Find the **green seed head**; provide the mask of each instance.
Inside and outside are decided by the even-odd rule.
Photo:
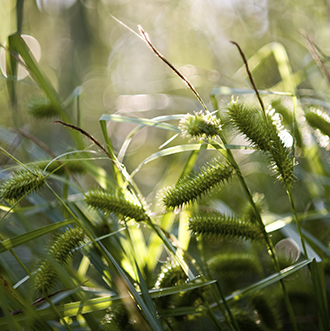
[[[8,179],[3,182],[0,188],[0,197],[6,200],[11,201],[16,201],[23,197],[23,196],[31,191],[34,191],[40,189],[44,183],[46,176],[42,171],[38,169],[34,169],[28,170],[25,169],[15,173],[12,177]]]
[[[34,96],[28,101],[27,106],[27,110],[29,114],[36,118],[43,119],[58,117],[59,115],[58,110],[51,104],[50,100],[44,97],[38,96]]]
[[[192,138],[213,138],[218,135],[221,129],[220,120],[213,116],[203,114],[203,111],[193,114],[188,114],[179,122],[179,127],[183,135]]]

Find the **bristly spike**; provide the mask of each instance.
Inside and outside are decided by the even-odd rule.
[[[37,169],[32,169],[28,170],[24,169],[15,173],[12,177],[8,179],[3,181],[0,188],[0,198],[10,201],[17,201],[30,191],[35,191],[39,189],[43,186],[46,176],[41,170]]]
[[[203,111],[192,114],[188,114],[180,121],[179,125],[182,135],[191,138],[213,138],[219,135],[221,128],[220,120],[213,116],[209,114],[204,115]]]
[[[54,118],[59,117],[59,113],[57,109],[52,105],[49,99],[41,96],[34,96],[28,101],[27,106],[28,113],[32,115],[34,117],[39,119],[43,119]]]
[[[228,279],[232,279],[236,277],[240,277],[247,274],[256,274],[262,277],[262,267],[260,262],[257,256],[249,253],[233,252],[227,253],[221,253],[215,256],[208,261],[209,266],[211,271],[216,274],[220,275]]]
[[[55,260],[57,262],[63,264],[67,264],[72,255],[74,251],[80,244],[83,240],[85,235],[83,230],[78,227],[74,227],[76,228],[69,229],[60,235],[56,239],[53,244],[49,249],[49,252]]]
[[[127,200],[122,196],[118,194],[110,193],[98,190],[94,190],[86,193],[85,196],[85,202],[93,208],[105,213],[109,213],[113,212],[125,218],[129,218],[134,219],[138,222],[141,221],[148,221],[149,217],[146,212],[142,206],[134,203]]]
[[[197,214],[193,214],[188,220],[188,226],[190,230],[194,235],[198,236],[202,235],[204,238],[213,239],[242,239],[254,241],[259,241],[263,239],[263,233],[259,226],[250,222],[249,220],[242,219],[237,217],[224,215],[220,213],[214,212],[202,212]]]
[[[271,161],[271,168],[275,171],[278,180],[282,180],[289,188],[295,178],[293,171],[294,171],[294,156],[290,148],[285,145],[281,138],[281,132],[284,132],[279,116],[275,112],[274,110],[266,110],[266,116],[257,108],[249,108],[237,101],[233,101],[227,106],[232,124],[250,141],[251,145],[269,154]]]
[[[231,178],[234,173],[234,168],[230,165],[223,163],[218,160],[214,160],[213,164],[207,163],[201,170],[199,174],[193,176],[193,175],[188,176],[179,181],[174,187],[167,188],[162,194],[162,201],[166,208],[173,209],[193,202]]]
[[[47,255],[44,259],[40,261],[39,266],[36,272],[32,277],[33,283],[33,288],[35,292],[45,295],[55,286],[58,278],[57,268],[61,268],[68,263],[72,256],[74,252],[80,245],[83,241],[85,235],[83,229],[77,227],[73,228],[69,228],[55,239],[52,245],[48,248]]]
[[[305,112],[305,117],[308,123],[312,128],[320,130],[321,133],[329,137],[330,137],[330,119],[329,115],[322,111],[318,109],[311,108],[309,112]]]

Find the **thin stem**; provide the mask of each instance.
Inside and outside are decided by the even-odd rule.
[[[233,329],[237,331],[239,331],[240,330],[234,317],[228,305],[224,295],[223,294],[221,286],[219,282],[216,282],[215,285],[219,293],[221,299],[226,311],[227,311],[228,315],[226,314],[221,306],[220,302],[216,299],[217,304],[220,310],[224,316],[227,323],[233,331]],[[203,239],[201,242],[202,258],[207,275],[209,279],[212,279],[210,271],[208,266],[206,262],[205,264],[204,244]],[[212,294],[215,296],[213,292]]]
[[[46,299],[49,304],[53,309],[59,317],[67,329],[67,330],[72,331],[71,327],[69,326],[64,317],[62,317],[56,306],[54,304],[50,299],[49,297],[46,297]]]
[[[294,220],[296,224],[301,242],[304,254],[306,259],[308,259],[308,254],[304,238],[302,233],[300,224],[298,218],[297,212],[296,209],[292,195],[291,188],[287,186],[286,189],[287,194],[290,202],[291,208],[293,212],[294,216]]]
[[[245,55],[240,46],[234,41],[229,41],[237,47],[240,54],[242,58],[246,68],[247,74],[248,72],[249,79],[255,92],[256,92],[257,97],[264,114],[265,118],[266,116],[265,107],[263,102],[261,98],[257,88],[255,84],[250,70],[249,71],[248,63],[246,59]]]
[[[153,45],[150,40],[148,35],[147,34],[140,25],[139,28],[140,32],[142,35],[144,40],[155,54],[158,57],[178,75],[190,89],[201,104],[207,113],[209,113],[209,111],[206,105],[194,87],[186,77],[181,73],[163,56]]]
[[[228,159],[235,169],[242,187],[255,213],[259,225],[263,232],[264,237],[267,245],[268,252],[272,259],[274,267],[276,272],[280,272],[280,269],[278,261],[276,257],[275,250],[273,245],[267,233],[259,211],[255,203],[254,203],[252,195],[247,185],[238,165],[235,160],[231,151],[231,150],[226,148],[226,150],[228,155]],[[293,328],[295,331],[299,330],[298,329],[297,325],[292,306],[289,299],[283,280],[280,280],[280,284],[282,289],[283,295]],[[221,132],[220,137],[225,146],[228,144],[223,134]]]

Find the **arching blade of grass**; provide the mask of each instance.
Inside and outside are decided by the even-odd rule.
[[[125,156],[128,147],[134,135],[138,133],[141,129],[142,129],[147,125],[141,124],[130,132],[125,139],[119,152],[118,153],[118,159],[121,163],[122,162]],[[160,122],[172,120],[176,120],[180,119],[184,117],[184,115],[170,115],[166,116],[159,116],[151,119],[151,121]]]
[[[10,50],[18,53],[22,58],[32,78],[40,87],[43,90],[47,97],[60,115],[63,121],[70,123],[71,119],[69,115],[62,106],[61,103],[60,98],[58,94],[48,78],[46,76],[39,68],[38,64],[31,52],[28,46],[19,34],[16,33],[10,36],[9,35]],[[84,149],[84,145],[80,136],[77,132],[70,130],[70,133],[74,138],[79,148],[80,149]]]
[[[209,143],[211,144],[193,144],[179,145],[172,147],[170,147],[161,151],[155,153],[146,158],[143,162],[141,162],[135,170],[131,173],[131,177],[135,176],[135,175],[141,168],[144,165],[161,157],[175,154],[185,152],[198,151],[201,149],[201,145],[205,145],[206,146],[202,148],[204,149],[210,149],[208,150],[217,149],[221,151],[221,150],[225,152],[227,150],[220,145],[218,144],[213,144]],[[229,149],[240,149],[245,150],[249,149],[253,150],[255,148],[247,147],[249,146],[237,145],[224,145]],[[213,146],[218,146],[216,147]]]
[[[308,265],[312,263],[313,259],[309,259],[288,267],[282,270],[278,273],[276,273],[243,289],[235,291],[230,295],[226,297],[226,301],[229,302],[234,300],[235,301],[239,300],[255,292],[256,291],[261,290],[298,271]]]
[[[300,252],[304,253],[304,251],[301,243],[301,239],[297,229],[297,226],[294,224],[288,224],[280,230],[283,234],[285,236],[288,238],[292,238],[296,243],[298,246],[300,250]],[[313,259],[315,259],[319,263],[322,259],[320,257],[308,243],[306,241],[305,246],[306,244],[306,249],[308,253],[308,258]]]
[[[124,298],[123,296],[117,296],[104,296],[97,298],[90,299],[85,301],[80,301],[57,305],[56,307],[63,317],[77,316],[79,314],[83,315],[95,311],[99,311],[107,309],[112,303],[120,300]],[[208,286],[217,282],[214,280],[203,283],[192,284],[190,283],[179,286],[169,287],[171,288],[155,289],[149,290],[150,297],[154,299],[171,295],[173,295],[192,290]],[[35,313],[37,317],[46,321],[56,319],[57,315],[51,307],[37,310]],[[17,314],[12,316],[13,319],[18,322],[24,324],[24,321],[27,321],[29,317],[25,314]],[[0,327],[2,331],[8,328],[8,322],[4,316],[0,320]],[[128,293],[126,297],[129,297]],[[141,292],[138,293],[141,295]]]
[[[232,88],[224,86],[219,86],[221,87],[214,88],[212,89],[211,96],[218,95],[240,95],[251,94],[255,94],[255,91],[252,89],[242,89]],[[266,91],[268,90],[258,90],[259,94],[266,95],[273,95],[288,96],[292,96],[292,93],[288,92]]]
[[[48,78],[42,73],[37,62],[33,56],[29,48],[25,42],[19,34],[15,33],[9,37],[10,46],[12,51],[17,52],[22,58],[25,63],[28,70],[30,74],[33,79],[43,90],[48,98],[61,116],[64,121],[70,121],[69,117],[63,109],[58,95],[55,89],[52,85]]]
[[[54,231],[60,228],[75,222],[75,220],[73,219],[70,219],[48,225],[38,229],[29,232],[9,239],[4,240],[0,242],[0,253],[2,253],[15,247],[25,244],[25,243],[33,240],[42,236],[46,234]]]
[[[314,258],[310,266],[311,268],[311,274],[315,295],[317,301],[319,320],[319,326],[320,330],[324,331],[330,329],[329,319],[328,306],[327,293],[324,276],[321,268]]]
[[[120,122],[137,124],[145,126],[155,127],[176,132],[180,132],[180,131],[176,126],[165,123],[160,122],[154,119],[136,118],[131,117],[127,117],[115,114],[103,114],[100,119],[100,121],[113,121]]]

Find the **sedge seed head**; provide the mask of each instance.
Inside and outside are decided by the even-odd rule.
[[[55,260],[57,262],[61,264],[67,264],[72,256],[75,249],[79,247],[84,238],[84,231],[78,227],[68,229],[63,233],[57,237],[53,244],[49,249],[50,254]]]
[[[129,218],[133,219],[138,222],[141,221],[147,221],[149,218],[146,212],[142,206],[127,200],[122,196],[118,194],[105,192],[98,190],[93,190],[85,193],[85,202],[91,207],[104,213],[108,214],[112,212],[120,216],[125,218]]]
[[[234,168],[230,165],[216,160],[211,164],[207,163],[198,174],[193,176],[191,175],[180,180],[175,186],[167,188],[160,194],[162,201],[166,208],[171,209],[177,208],[192,203],[231,178],[234,173]]]
[[[41,96],[33,96],[27,103],[27,109],[28,113],[32,115],[34,117],[40,119],[45,119],[57,117],[59,116],[58,110],[52,105],[49,99]]]
[[[12,177],[8,179],[3,181],[0,188],[0,198],[10,201],[17,201],[30,191],[34,191],[39,189],[43,186],[46,176],[40,169],[35,169],[27,170],[25,169],[14,173]]]
[[[188,114],[180,121],[179,125],[182,135],[191,138],[213,138],[219,134],[221,127],[220,120],[213,116],[208,114],[206,116],[202,111],[192,114]]]

